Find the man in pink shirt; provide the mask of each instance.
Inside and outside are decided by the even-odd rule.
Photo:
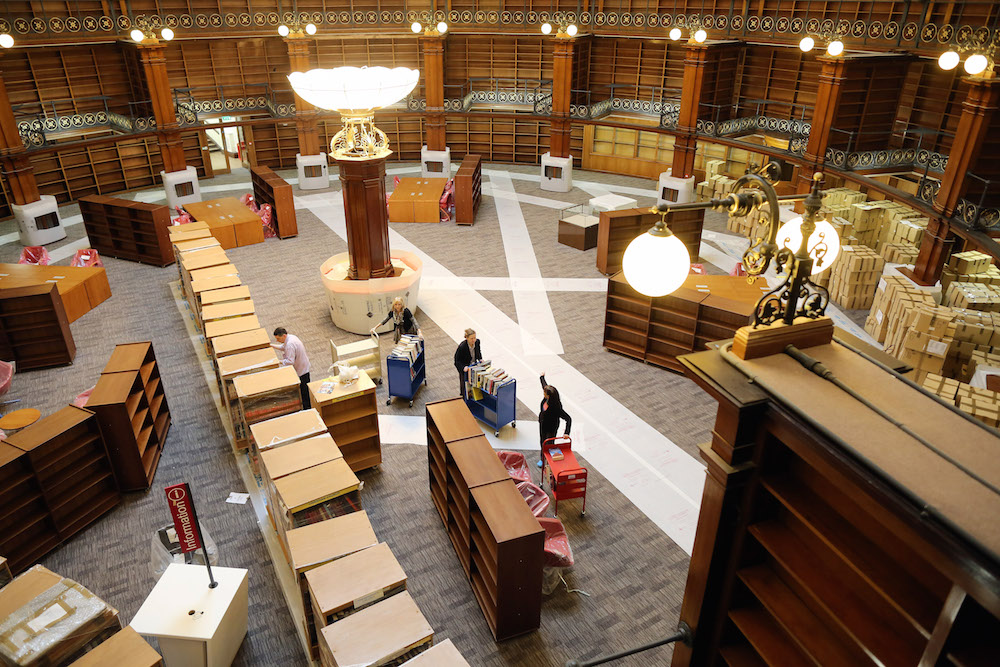
[[[310,380],[310,363],[304,345],[298,337],[287,333],[286,329],[278,326],[273,333],[279,344],[272,344],[272,347],[283,352],[282,366],[291,365],[300,378],[300,390],[303,409],[309,409],[311,405],[307,385]]]

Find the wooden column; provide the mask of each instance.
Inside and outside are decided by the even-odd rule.
[[[320,145],[316,111],[314,106],[307,102],[296,94],[294,97],[296,108],[295,116],[299,147],[299,153],[304,156],[309,155],[319,155],[322,151]],[[295,72],[305,72],[312,69],[309,56],[309,48],[310,42],[302,32],[290,34],[285,40],[289,59],[290,71]]]
[[[693,42],[686,44],[686,50],[680,107],[679,111],[677,131],[675,138],[671,175],[678,178],[688,178],[693,176],[696,152],[696,135],[702,89],[709,46]]]
[[[183,153],[182,140],[176,118],[175,105],[169,82],[166,65],[166,46],[153,39],[148,39],[137,46],[146,78],[146,82],[157,127],[157,139],[163,162],[165,172],[169,173],[186,169],[186,163]]]
[[[557,37],[554,42],[553,59],[552,105],[551,116],[549,153],[551,157],[565,158],[570,156],[570,143],[572,128],[570,118],[571,95],[574,51],[575,42],[573,38],[568,37]]]
[[[345,207],[348,250],[350,261],[349,278],[362,280],[392,276],[393,272],[389,254],[388,225],[385,185],[385,157],[365,160],[337,160]]]
[[[951,147],[947,166],[934,202],[934,209],[941,215],[931,219],[922,239],[919,254],[913,269],[903,271],[916,282],[923,285],[933,285],[939,280],[943,266],[950,255],[954,237],[950,231],[949,222],[966,188],[966,173],[974,168],[980,156],[980,151],[1000,100],[1000,88],[993,79],[969,77],[969,88],[957,130]]]
[[[0,71],[0,170],[7,182],[12,198],[12,204],[23,205],[40,199],[36,180],[29,160],[25,153],[25,148],[21,139],[6,88]]]
[[[822,56],[816,58],[823,64],[819,79],[819,84],[809,137],[804,156],[806,163],[799,171],[798,192],[807,192],[811,189],[813,173],[821,170],[841,95],[842,85],[846,77],[847,61],[840,57]]]
[[[423,53],[423,70],[426,107],[425,122],[426,126],[426,146],[429,151],[445,151],[447,147],[446,134],[446,122],[444,104],[444,65],[445,35],[426,35],[419,38]]]

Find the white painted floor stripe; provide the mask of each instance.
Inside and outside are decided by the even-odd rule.
[[[494,197],[513,294],[518,321],[520,325],[523,352],[528,355],[550,353],[561,354],[563,350],[560,337],[542,280],[541,273],[524,217],[519,204],[516,200],[505,197]],[[496,172],[489,177],[493,191],[515,194],[512,182],[506,172]],[[495,261],[494,257],[485,261]]]
[[[469,287],[476,290],[485,291],[511,291],[513,282],[507,277],[424,277],[422,281],[422,287],[430,287],[441,290],[460,290]],[[541,280],[541,288],[547,292],[607,292],[607,278],[590,279],[570,278],[543,278]]]
[[[573,203],[525,194],[494,189],[491,183],[484,183],[482,189],[483,196],[502,197],[517,201],[523,204],[529,204],[559,210],[571,207]]]

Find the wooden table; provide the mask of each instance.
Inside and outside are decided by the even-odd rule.
[[[264,242],[263,228],[260,217],[234,197],[225,198],[185,204],[184,208],[196,221],[206,223],[213,235],[225,249]]]
[[[388,200],[389,222],[416,222],[435,223],[440,222],[440,201],[447,179],[441,178],[424,179],[420,178],[402,178]]]
[[[0,264],[0,289],[24,287],[34,285],[55,284],[62,301],[69,323],[74,321],[112,296],[105,269],[101,267],[83,267],[47,266],[12,264]]]
[[[40,418],[41,414],[39,410],[32,408],[24,408],[12,412],[0,418],[0,429],[9,430],[21,429],[34,423]]]

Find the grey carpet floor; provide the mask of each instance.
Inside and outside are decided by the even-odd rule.
[[[175,266],[162,269],[106,258],[113,297],[71,325],[79,353],[73,366],[18,374],[9,396],[50,414],[93,384],[116,343],[153,340],[174,421],[152,490],[126,496],[122,505],[42,561],[47,567],[83,583],[119,609],[128,623],[154,582],[148,566],[153,531],[170,520],[161,488],[177,481],[189,481],[197,495],[200,515],[220,547],[222,564],[250,569],[250,629],[236,665],[297,665],[305,662],[251,507],[224,503],[229,492],[244,489],[191,343],[166,283],[177,278]],[[570,581],[592,597],[558,592],[545,601],[542,631],[498,645],[494,643],[427,496],[425,452],[421,446],[398,445],[385,447],[385,462],[378,472],[367,473],[363,502],[381,539],[389,542],[408,574],[414,596],[441,638],[450,637],[474,665],[557,665],[570,658],[624,649],[671,632],[677,619],[689,560],[686,555],[599,474],[592,478],[585,520],[572,507],[563,513],[577,562]],[[696,445],[709,439],[715,403],[686,378],[605,351],[601,346],[605,294],[553,291],[549,296],[565,349],[564,359],[697,459]],[[356,340],[330,323],[318,270],[321,261],[346,249],[345,243],[307,210],[298,210],[299,237],[231,250],[229,254],[251,292],[264,327],[285,326],[305,342],[316,377],[330,364],[329,343]],[[504,261],[485,266],[469,259],[468,245],[503,256],[502,243],[493,200],[486,196],[476,226],[457,230],[452,224],[392,226],[459,276],[506,276]],[[522,210],[544,277],[598,278],[593,251],[579,252],[555,243],[557,209],[522,203]],[[400,402],[385,407],[385,386],[378,389],[380,413],[423,414],[423,403],[456,395],[451,338],[426,316],[420,321],[426,337],[429,384],[418,393],[413,409]],[[533,181],[513,180],[517,193],[578,203],[591,196],[578,190],[564,195],[542,192]],[[238,171],[202,184],[234,186],[204,195],[211,198],[246,192],[247,173]],[[578,179],[652,189],[652,181],[578,171]],[[484,293],[502,311],[517,319],[510,291]],[[664,664],[669,658],[670,648],[622,664]],[[1,261],[17,261],[17,243],[0,247]],[[518,404],[517,419],[534,419],[533,407]],[[69,227],[70,238],[54,247],[83,237],[83,225]],[[489,166],[527,173],[537,173],[537,168]],[[457,233],[469,235],[456,245]]]

